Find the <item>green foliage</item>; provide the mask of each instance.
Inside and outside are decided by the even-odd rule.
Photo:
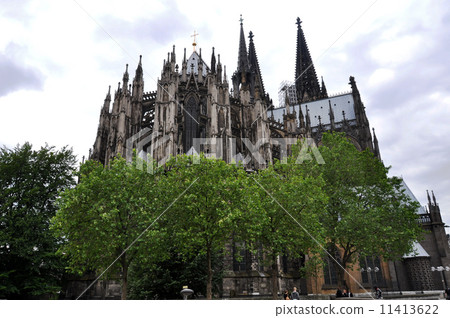
[[[194,291],[194,298],[203,297],[206,295],[206,285],[208,274],[205,265],[207,256],[198,254],[185,259],[172,248],[170,252],[170,258],[149,264],[145,263],[136,263],[130,268],[129,299],[156,299],[160,300],[171,299],[182,299],[180,292],[183,286],[187,286]],[[218,254],[214,254],[212,258],[212,266],[214,273],[212,285],[212,290],[213,294],[221,294],[223,263],[223,255]]]
[[[54,232],[66,241],[59,251],[67,256],[70,270],[81,273],[91,269],[99,273],[108,268],[108,276],[121,275],[124,285],[122,298],[126,298],[128,270],[131,269],[129,295],[135,299],[177,299],[182,286],[187,285],[210,299],[220,289],[214,289],[221,277],[222,269],[215,263],[226,251],[231,241],[256,253],[262,245],[266,263],[272,267],[273,296],[277,297],[278,255],[298,258],[309,255],[302,274],[316,277],[322,268],[321,259],[323,245],[333,256],[336,250],[341,250],[343,267],[348,267],[356,261],[356,256],[376,254],[390,259],[408,251],[412,240],[417,239],[420,233],[415,214],[416,206],[400,191],[400,179],[387,177],[388,169],[368,151],[359,152],[344,136],[337,134],[324,134],[319,152],[326,163],[303,159],[317,157],[301,149],[302,143],[293,148],[293,155],[284,162],[276,162],[264,170],[248,173],[241,167],[201,155],[197,157],[182,155],[170,159],[162,169],[153,166],[153,174],[147,173],[147,167],[136,168],[136,162],[130,165],[121,158],[116,158],[107,169],[95,162],[88,162],[81,167],[80,182],[77,187],[64,192],[59,203],[60,209],[53,221]],[[303,156],[301,162],[296,159],[299,154]],[[115,266],[108,267],[117,259]]]
[[[272,292],[275,300],[278,291],[276,278],[278,272],[277,255],[284,255],[294,258],[300,258],[306,254],[310,253],[314,254],[320,251],[320,247],[323,243],[323,234],[320,219],[325,211],[327,199],[322,190],[324,184],[322,178],[308,176],[305,170],[306,165],[295,163],[295,158],[291,155],[284,164],[277,161],[274,165],[249,176],[253,179],[250,192],[252,197],[251,201],[253,205],[248,212],[253,219],[249,227],[251,244],[255,248],[262,245],[267,258],[266,264],[270,265],[272,269]]]
[[[164,254],[164,247],[158,243],[161,239],[161,235],[156,218],[162,212],[158,182],[161,174],[159,170],[152,174],[147,173],[145,169],[137,169],[135,164],[128,164],[124,159],[119,157],[113,160],[109,168],[105,168],[96,161],[88,161],[80,169],[80,183],[74,188],[64,192],[59,201],[59,210],[52,222],[52,228],[57,236],[65,238],[65,244],[60,248],[60,252],[66,255],[69,263],[69,269],[73,272],[81,274],[91,269],[99,274],[115,262],[113,266],[107,271],[106,275],[112,277],[121,276],[124,290],[122,297],[126,298],[128,268],[135,260],[146,259],[153,257],[157,258]]]
[[[56,253],[59,243],[49,230],[50,219],[56,214],[56,202],[59,192],[74,185],[73,173],[75,162],[75,158],[71,149],[64,148],[57,150],[52,147],[46,146],[37,151],[33,150],[31,144],[26,143],[22,146],[18,146],[12,150],[5,148],[0,149],[0,298],[21,299],[52,297],[60,290],[61,282],[65,264]]]
[[[301,164],[296,164],[293,157],[290,157],[285,165],[277,161],[274,165],[251,176],[254,181],[252,193],[256,196],[255,203],[253,224],[256,228],[257,234],[252,236],[258,242],[263,244],[265,250],[274,255],[288,255],[292,257],[299,257],[308,252],[315,252],[319,248],[318,243],[323,243],[323,235],[320,224],[320,216],[324,214],[327,198],[322,191],[323,181],[320,177],[307,176],[303,170],[305,166]]]
[[[307,163],[310,175],[324,178],[325,184],[324,189],[328,199],[327,212],[321,220],[327,241],[328,251],[331,255],[335,255],[335,250],[340,250],[341,256],[341,265],[345,268],[355,263],[360,255],[378,255],[388,259],[396,258],[410,251],[412,242],[420,237],[421,229],[417,221],[416,211],[419,206],[410,200],[401,190],[401,180],[395,177],[391,178],[387,177],[388,170],[369,150],[359,151],[343,134],[331,133],[324,133],[319,151],[326,163],[321,165],[313,162]],[[343,274],[338,265],[337,270]]]
[[[205,255],[205,267],[208,273],[206,294],[208,299],[212,299],[212,283],[213,277],[212,258],[214,254],[221,254],[224,250],[226,244],[230,242],[233,235],[238,236],[242,233],[246,225],[246,208],[245,184],[248,180],[245,172],[242,168],[227,164],[222,160],[206,158],[203,154],[199,157],[178,156],[167,163],[168,172],[161,185],[165,191],[166,199],[166,205],[172,204],[165,217],[171,233],[172,241],[178,251],[187,259],[196,254]]]

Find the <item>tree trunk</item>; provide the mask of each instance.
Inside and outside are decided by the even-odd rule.
[[[121,298],[122,300],[126,300],[127,298],[127,287],[128,279],[127,281],[128,275],[128,264],[127,264],[125,259],[125,255],[123,255],[122,266],[122,289]]]
[[[345,278],[345,271],[344,271],[346,264],[339,263],[339,264],[334,263],[334,267],[336,271],[337,277],[338,286],[341,290],[343,289],[347,289],[348,291],[348,287]]]
[[[272,280],[272,298],[275,300],[279,299],[278,298],[278,270],[277,255],[272,255],[272,274],[271,272]]]
[[[207,277],[206,294],[206,298],[209,300],[213,299],[212,298],[212,275],[213,277],[212,269],[211,254],[211,250],[209,246],[207,249],[207,262],[208,266],[207,271]]]

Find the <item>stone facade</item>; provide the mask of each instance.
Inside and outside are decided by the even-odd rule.
[[[436,268],[440,266],[445,267],[450,267],[450,248],[445,231],[445,225],[442,220],[440,209],[433,192],[431,197],[427,192],[428,202],[427,207],[419,209],[418,220],[425,231],[424,238],[418,243],[426,255],[425,257],[419,253],[416,257],[404,256],[401,261],[396,261],[394,271],[391,271],[395,281],[393,284],[393,290],[414,290],[418,291],[434,289],[437,290],[443,290],[445,286],[449,286],[450,282],[450,271],[431,271],[432,267]]]
[[[99,280],[94,283],[90,288],[88,288],[94,281],[97,277],[94,275],[85,275],[81,277],[76,276],[72,276],[68,277],[67,284],[64,289],[65,293],[60,297],[63,299],[70,300],[74,300],[80,298],[80,299],[101,300],[121,300],[121,285],[119,280]]]
[[[161,163],[168,157],[183,153],[202,152],[220,157],[226,161],[241,160],[251,169],[262,169],[271,161],[284,155],[275,138],[298,138],[311,137],[318,143],[324,131],[343,131],[359,150],[370,149],[379,157],[377,140],[371,133],[369,124],[354,77],[350,77],[350,93],[329,97],[323,80],[319,84],[299,18],[298,21],[295,71],[298,103],[293,105],[288,102],[284,107],[275,107],[269,95],[265,91],[252,31],[249,36],[249,44],[247,48],[242,20],[240,27],[238,66],[231,78],[231,88],[226,72],[213,48],[209,66],[202,56],[202,51],[194,51],[188,58],[185,49],[180,68],[177,63],[175,45],[164,61],[156,92],[144,92],[142,58],[139,62],[131,85],[129,82],[128,64],[112,100],[109,88],[101,110],[98,131],[90,157],[106,165],[118,154],[126,155],[127,141],[133,140],[128,147],[139,147]],[[152,136],[143,142],[135,135],[144,129]]]

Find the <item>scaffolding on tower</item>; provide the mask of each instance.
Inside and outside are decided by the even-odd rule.
[[[296,88],[294,82],[285,80],[281,82],[278,92],[279,108],[287,106],[285,104],[286,90],[288,95],[290,105],[297,105],[298,103],[297,99]]]

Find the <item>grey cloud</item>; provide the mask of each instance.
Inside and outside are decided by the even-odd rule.
[[[444,222],[450,224],[450,196],[447,191],[450,184],[450,144],[448,140],[450,129],[447,122],[450,115],[450,111],[443,106],[445,102],[441,100],[432,101],[428,96],[439,92],[441,97],[448,97],[450,90],[450,64],[448,59],[450,31],[450,10],[445,8],[446,12],[433,20],[433,25],[426,25],[420,21],[410,21],[399,30],[398,36],[409,35],[419,36],[422,47],[416,51],[407,63],[384,65],[375,60],[371,54],[373,48],[384,42],[383,33],[388,31],[392,25],[384,25],[363,36],[358,37],[343,47],[332,49],[321,61],[321,68],[326,70],[325,77],[328,88],[335,82],[341,83],[344,76],[355,75],[362,98],[366,103],[370,123],[376,127],[382,157],[386,165],[392,165],[392,174],[405,176],[405,180],[422,203],[426,204],[425,197],[426,189],[434,190],[441,207]],[[376,87],[370,86],[369,79],[373,72],[381,67],[393,70],[394,80],[380,84]],[[344,53],[347,58],[343,63],[340,57]]]
[[[39,90],[43,88],[44,78],[43,74],[39,70],[24,64],[22,62],[19,58],[20,54],[16,55],[13,51],[21,48],[11,43],[7,48],[5,53],[0,52],[0,96],[5,96],[12,92],[22,89],[28,89]]]
[[[165,5],[165,10],[159,15],[130,22],[116,17],[106,16],[100,18],[99,21],[105,31],[118,42],[122,45],[122,43],[126,46],[138,43],[149,45],[169,45],[173,44],[173,40],[180,35],[184,33],[192,27],[189,23],[187,18],[177,7],[175,1],[168,1]],[[106,39],[103,30],[98,30],[97,34],[98,40]]]

